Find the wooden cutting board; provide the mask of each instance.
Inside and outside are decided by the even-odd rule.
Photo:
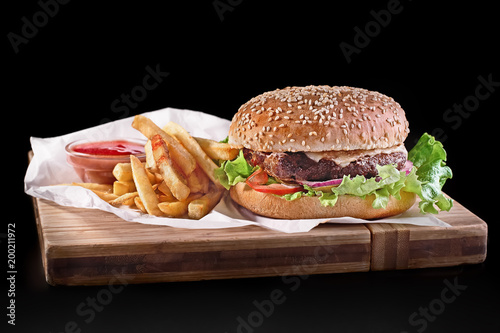
[[[53,285],[100,285],[125,283],[140,283],[273,276],[303,275],[325,273],[353,272],[447,266],[484,262],[486,256],[487,224],[457,202],[450,212],[439,213],[440,219],[450,224],[453,228],[425,227],[396,224],[323,224],[306,233],[287,234],[254,226],[247,226],[238,228],[193,230],[143,224],[125,221],[110,213],[101,211],[60,206],[52,202],[35,198],[34,204],[43,263],[47,282]]]

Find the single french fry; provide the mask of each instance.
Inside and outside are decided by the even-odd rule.
[[[159,216],[163,215],[161,211],[158,207],[159,202],[155,192],[152,186],[145,168],[138,158],[133,155],[130,155],[130,158],[134,182],[139,196],[144,206],[146,211],[151,215]]]
[[[176,199],[173,195],[170,189],[164,181],[163,181],[158,185],[158,189],[168,200],[166,201],[175,201]]]
[[[223,188],[219,181],[214,174],[214,170],[218,168],[218,167],[213,161],[203,150],[198,143],[184,128],[174,122],[170,122],[162,129],[166,132],[180,141],[182,144],[196,160],[198,164],[203,170],[214,184],[221,188]]]
[[[151,140],[156,164],[162,176],[165,183],[169,188],[174,197],[181,201],[186,199],[190,193],[190,190],[185,179],[175,168],[169,154],[170,151],[160,135],[154,135]]]
[[[197,167],[192,174],[187,177],[187,182],[190,189],[192,193],[207,193],[209,187],[210,181],[206,174],[198,167]]]
[[[135,183],[133,181],[115,181],[113,184],[113,194],[120,196],[127,193],[136,191]]]
[[[148,214],[148,213],[140,197],[138,196],[137,195],[134,199],[134,203],[137,207],[142,213]]]
[[[204,138],[194,137],[194,138],[198,143],[203,150],[211,159],[216,160],[234,160],[238,155],[241,147],[234,146],[227,143],[223,143],[213,140]]]
[[[82,183],[72,182],[74,183],[60,184],[59,185],[75,186],[79,186],[87,189],[92,190],[98,191],[104,193],[112,193],[113,191],[113,186],[108,184],[90,183]]]
[[[216,188],[201,197],[201,198],[191,201],[188,206],[188,214],[189,218],[195,219],[199,219],[206,215],[217,205],[221,198],[224,192],[221,188]]]
[[[160,202],[158,205],[159,209],[168,217],[181,217],[187,213],[188,209],[188,203],[185,201],[176,201],[172,202]]]
[[[131,167],[130,163],[117,163],[114,168],[112,174],[113,172],[114,177],[119,181],[131,181],[133,180]]]
[[[99,196],[99,198],[100,198],[105,201],[108,202],[108,201],[116,199],[118,196],[112,193],[105,192],[98,190],[90,190]]]
[[[147,169],[145,169],[146,173],[151,184],[153,185],[157,183],[157,179],[156,174]]]
[[[151,143],[151,140],[148,140],[144,148],[145,148],[146,162],[145,166],[146,168],[147,169],[153,173],[155,173],[157,172],[156,163],[154,159]]]
[[[155,175],[156,183],[160,183],[163,182],[163,177],[159,172],[155,172]]]
[[[137,196],[138,198],[138,192],[129,192],[131,193],[126,193],[113,200],[107,202],[110,204],[115,206],[122,205],[127,205],[129,206],[134,204],[134,200]]]
[[[172,159],[175,160],[185,175],[191,174],[196,166],[196,160],[186,149],[181,143],[161,129],[148,118],[141,115],[136,115],[132,124],[132,127],[138,130],[149,139],[156,135],[160,135],[161,137],[167,145],[171,154]]]
[[[166,202],[172,202],[179,201],[176,199],[172,196],[167,196],[163,194],[159,194],[157,195],[158,197],[159,203]]]

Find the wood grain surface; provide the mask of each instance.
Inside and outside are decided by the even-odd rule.
[[[42,256],[47,282],[54,285],[101,285],[119,283],[120,278],[135,283],[179,281],[289,275],[370,271],[445,266],[483,262],[486,256],[487,224],[457,202],[451,211],[438,214],[440,219],[450,224],[453,228],[427,227],[398,224],[323,224],[306,233],[288,234],[252,226],[223,229],[202,229],[195,230],[152,225],[124,221],[113,214],[102,211],[61,206],[49,201],[35,198],[34,203]]]

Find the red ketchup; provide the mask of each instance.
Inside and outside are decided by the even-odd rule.
[[[131,155],[144,154],[144,146],[137,143],[124,140],[114,140],[116,141],[111,141],[91,142],[79,144],[73,147],[74,152],[92,155],[110,155],[115,156],[124,155],[128,156]]]
[[[128,140],[120,139],[116,140],[91,142],[85,141],[76,141],[66,146],[67,156],[68,163],[72,165],[80,178],[84,182],[88,182],[106,184],[112,184],[115,180],[112,171],[117,163],[130,163],[130,155],[134,155],[144,162],[145,158],[144,147],[145,142],[140,140]]]

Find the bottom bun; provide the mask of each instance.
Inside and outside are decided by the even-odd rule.
[[[240,205],[259,215],[275,218],[284,219],[308,219],[317,218],[352,217],[366,219],[374,219],[397,215],[410,209],[414,204],[416,200],[416,195],[412,193],[401,191],[401,199],[399,200],[391,196],[388,203],[387,207],[383,209],[376,209],[372,207],[372,203],[375,198],[374,194],[363,199],[359,197],[348,195],[340,195],[334,207],[322,206],[317,197],[308,197],[304,196],[298,199],[290,201],[275,195],[255,191],[244,182],[240,182],[230,189],[230,195],[233,200]]]

